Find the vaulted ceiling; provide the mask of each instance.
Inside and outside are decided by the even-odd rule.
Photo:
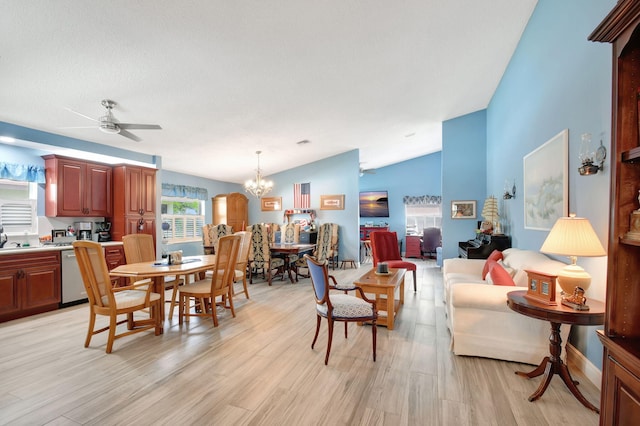
[[[262,171],[267,175],[358,148],[363,168],[380,167],[441,150],[441,122],[487,107],[536,4],[536,0],[412,0],[399,2],[384,0],[233,0],[134,0],[0,0],[0,121],[162,157],[164,169],[230,182],[242,182],[254,175],[257,150],[261,150]],[[97,130],[98,123],[69,110],[97,119],[105,114],[101,99],[115,100],[114,117],[124,123],[160,124],[163,130],[129,130],[143,140],[139,141]]]

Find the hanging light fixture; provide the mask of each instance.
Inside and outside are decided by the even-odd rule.
[[[259,159],[261,151],[256,151],[258,158],[258,165],[255,180],[250,180],[246,181],[244,186],[246,191],[258,198],[260,198],[270,192],[273,188],[273,182],[271,181],[264,180],[261,173]]]

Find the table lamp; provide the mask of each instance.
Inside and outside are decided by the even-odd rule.
[[[557,220],[539,251],[545,253],[568,256],[572,263],[563,268],[558,274],[558,282],[564,293],[563,304],[574,307],[575,303],[565,303],[565,299],[570,298],[574,295],[576,287],[580,287],[583,291],[587,290],[591,282],[591,276],[581,267],[576,264],[577,256],[597,257],[607,255],[588,219],[575,217],[574,213],[567,217],[562,217]]]

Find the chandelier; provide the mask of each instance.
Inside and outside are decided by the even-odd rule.
[[[256,151],[258,158],[258,166],[255,179],[246,181],[244,185],[246,191],[258,198],[260,198],[270,192],[273,188],[273,182],[271,181],[264,180],[261,173],[259,159],[261,151]]]

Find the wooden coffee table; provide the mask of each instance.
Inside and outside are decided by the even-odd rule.
[[[385,311],[387,315],[378,315],[377,325],[385,325],[389,330],[393,330],[395,317],[401,305],[404,304],[404,277],[407,270],[403,268],[389,268],[389,275],[378,275],[373,268],[353,282],[355,285],[361,287],[365,293],[371,293],[375,294],[376,306],[378,311]],[[395,299],[395,290],[399,287],[399,299]],[[386,298],[379,296],[386,295]]]

